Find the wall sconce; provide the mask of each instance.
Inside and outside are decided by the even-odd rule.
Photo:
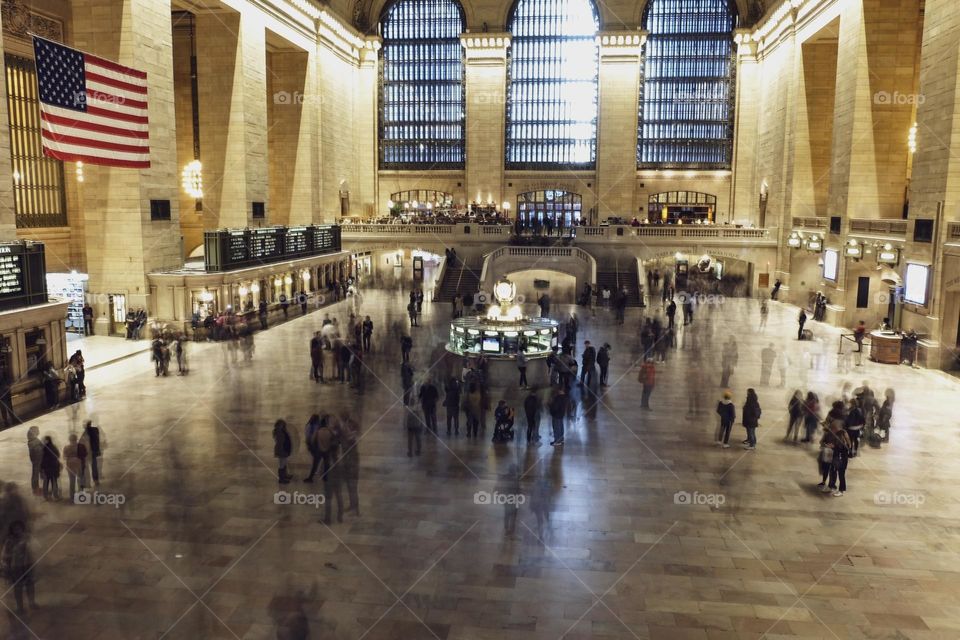
[[[309,282],[311,280],[311,276],[310,272],[305,270],[302,274],[302,278],[305,282]]]
[[[250,288],[251,292],[256,293],[260,292],[260,288],[258,283],[254,282],[251,286]]]
[[[84,182],[84,178],[83,163],[82,161],[77,161],[76,164],[76,170],[75,168],[76,173],[77,181],[81,183]]]
[[[274,281],[274,285],[279,288],[283,283],[282,279],[280,277],[276,277]]]
[[[817,234],[813,234],[805,240],[805,247],[808,251],[818,253],[822,251],[823,246],[823,242],[821,237]]]
[[[863,255],[863,245],[854,239],[850,239],[845,247],[844,252],[845,256],[853,259],[857,262]]]
[[[877,262],[880,264],[885,264],[891,266],[896,266],[899,262],[900,250],[889,243],[887,243],[878,249],[877,254]]]
[[[203,197],[202,179],[202,163],[198,160],[193,160],[185,166],[182,172],[182,185],[186,193],[193,198],[198,200]]]
[[[288,285],[292,284],[293,280],[291,276],[290,275],[286,275],[288,276],[285,276],[283,282]]]
[[[241,297],[245,297],[248,293],[249,291],[247,287],[245,286],[240,286],[238,290],[238,292]]]
[[[800,248],[802,244],[802,237],[797,231],[793,231],[787,240],[787,245],[794,249]]]

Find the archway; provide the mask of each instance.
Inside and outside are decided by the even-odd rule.
[[[528,227],[544,226],[561,227],[569,227],[579,224],[582,213],[582,195],[561,189],[541,189],[517,194],[517,216],[523,226]]]
[[[687,224],[701,222],[713,222],[716,210],[717,200],[716,195],[701,192],[687,191],[671,191],[652,194],[648,197],[648,220],[652,223],[674,224],[678,223]]]

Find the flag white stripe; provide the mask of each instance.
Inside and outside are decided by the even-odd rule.
[[[140,139],[104,133],[78,129],[61,125],[50,123],[46,121],[41,121],[41,128],[59,136],[67,135],[86,138],[103,142],[141,147],[145,153],[149,151],[149,141],[145,139]]]
[[[86,87],[88,91],[92,90],[106,95],[113,96],[119,99],[125,98],[142,102],[147,102],[147,96],[115,87],[92,80],[88,79],[86,82]]]
[[[148,162],[150,158],[149,153],[134,153],[94,148],[72,144],[58,142],[44,138],[43,142],[46,147],[63,154],[70,154],[83,155],[100,158],[108,160],[112,159],[133,162]]]
[[[144,108],[129,106],[122,103],[122,99],[118,98],[116,102],[105,95],[104,98],[93,98],[87,95],[87,105],[91,107],[95,107],[123,114],[140,117],[148,117],[148,110]]]
[[[41,111],[65,118],[82,122],[88,122],[94,124],[144,132],[148,131],[148,124],[133,123],[119,120],[104,116],[95,115],[63,108],[41,103]]]
[[[85,56],[85,71],[130,84],[139,86],[147,89],[147,82],[146,80],[97,65],[96,62]]]

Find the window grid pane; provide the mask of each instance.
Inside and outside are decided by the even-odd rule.
[[[598,76],[598,51],[596,36],[599,24],[596,8],[590,0],[519,0],[510,21],[511,45],[506,116],[506,169],[594,168],[596,144]]]
[[[424,168],[464,168],[465,145],[464,102],[462,49],[459,38],[465,28],[462,10],[456,0],[401,0],[389,8],[380,24],[383,41],[380,85],[380,168],[385,169]]]
[[[8,121],[10,133],[11,163],[13,174],[13,197],[16,226],[20,228],[59,227],[67,225],[63,178],[63,162],[44,156],[42,150],[42,140],[35,64],[33,60],[9,54],[5,54],[5,64],[7,91]]]
[[[651,0],[645,13],[644,27],[648,32],[645,50],[638,136],[638,168],[730,169],[733,135],[734,89],[733,29],[736,19],[725,0]]]

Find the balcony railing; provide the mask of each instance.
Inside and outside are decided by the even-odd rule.
[[[865,234],[872,235],[891,236],[899,238],[905,238],[907,231],[907,221],[901,220],[854,219],[851,218],[849,228],[851,234]]]
[[[690,239],[711,239],[737,241],[748,240],[776,240],[776,229],[710,225],[644,225],[636,227],[625,225],[608,226],[585,226],[573,228],[574,242],[585,244],[613,241],[622,242],[647,241],[653,239],[677,240]],[[467,224],[433,225],[349,224],[341,226],[346,239],[361,240],[365,238],[401,237],[414,236],[424,238],[432,236],[456,236],[458,240],[487,242],[510,238],[515,228],[510,225],[487,225]],[[564,238],[568,237],[571,229],[564,229]]]
[[[804,229],[817,230],[829,228],[829,219],[825,217],[793,217],[793,227],[796,229]]]

